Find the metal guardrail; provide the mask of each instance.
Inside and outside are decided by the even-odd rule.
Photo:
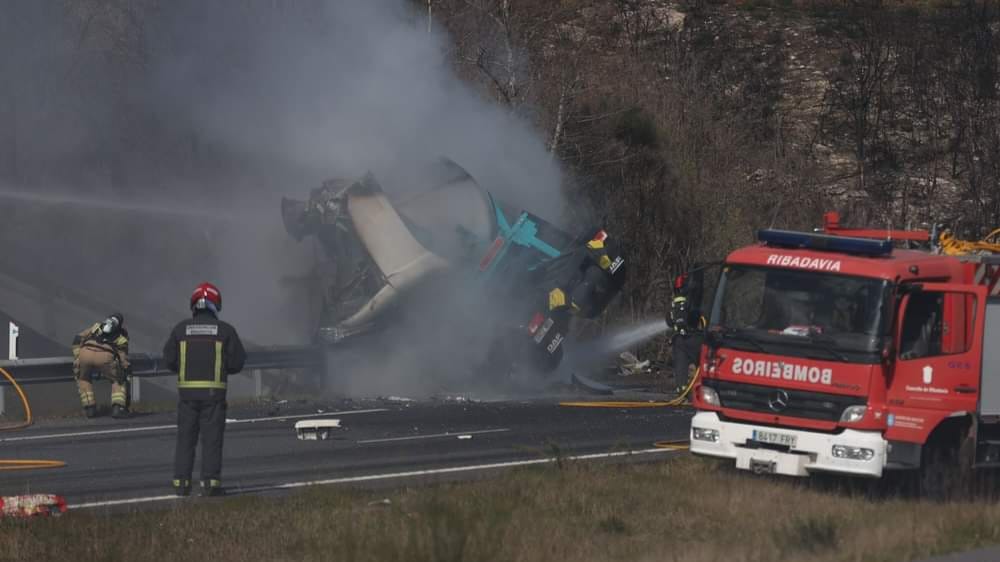
[[[244,367],[244,372],[267,369],[283,369],[317,367],[323,366],[325,357],[325,349],[318,347],[275,347],[247,351],[247,360]],[[67,382],[73,381],[72,371],[73,357],[51,357],[49,358],[31,358],[0,361],[0,367],[10,371],[20,385]],[[163,362],[162,356],[149,354],[129,354],[133,377],[153,377],[174,375]],[[10,386],[9,382],[0,377],[0,387]]]

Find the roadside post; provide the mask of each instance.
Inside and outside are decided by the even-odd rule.
[[[19,328],[14,322],[9,322],[8,353],[8,360],[17,360],[17,345],[19,334]],[[6,386],[0,386],[0,416],[5,415],[6,413]]]

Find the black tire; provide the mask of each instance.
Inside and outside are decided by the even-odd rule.
[[[934,501],[948,501],[964,499],[968,497],[973,488],[973,479],[972,456],[974,452],[974,446],[970,437],[959,441],[941,439],[929,442],[924,448],[918,478],[918,483],[920,496]]]
[[[936,446],[929,443],[923,450],[918,478],[918,490],[921,497],[938,501],[946,501],[949,495],[948,484],[950,482],[949,471],[954,462],[955,456],[953,449],[942,446]]]

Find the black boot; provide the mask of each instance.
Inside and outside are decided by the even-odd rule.
[[[97,415],[97,410],[95,405],[84,406],[84,411],[86,418],[95,418]]]
[[[114,418],[119,419],[128,417],[129,413],[127,409],[123,406],[119,404],[114,404],[112,408],[111,416]]]
[[[172,483],[173,488],[176,496],[181,497],[189,496],[191,491],[191,485],[190,480],[182,479],[174,479]]]
[[[215,497],[224,495],[224,490],[221,486],[221,482],[217,480],[212,480],[210,481],[202,481],[202,486],[201,495],[204,497]]]

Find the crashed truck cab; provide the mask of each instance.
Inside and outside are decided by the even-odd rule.
[[[483,189],[463,168],[447,159],[409,175],[405,184],[388,195],[370,172],[358,180],[331,180],[312,192],[308,202],[283,198],[282,213],[286,229],[297,241],[314,234],[326,254],[319,267],[323,299],[317,337],[329,345],[376,329],[393,319],[390,313],[437,276],[463,276],[474,280],[481,288],[482,298],[503,302],[507,317],[482,320],[502,324],[500,333],[512,326],[545,352],[536,363],[552,369],[561,356],[568,312],[587,317],[599,315],[620,289],[625,272],[623,257],[612,250],[604,230],[584,228],[581,235],[570,235],[528,211],[514,212]]]
[[[478,240],[489,239],[495,231],[493,207],[488,197],[462,169],[453,169],[433,188],[393,203],[370,173],[357,180],[330,180],[313,192],[307,203],[283,198],[282,213],[286,229],[298,241],[311,234],[317,237],[326,255],[321,263],[320,280],[323,290],[318,336],[322,341],[333,343],[374,328],[378,319],[397,305],[403,297],[427,279],[448,269],[455,263],[470,259]]]
[[[803,477],[817,471],[879,478],[886,469],[918,469],[933,437],[954,421],[977,412],[987,291],[973,282],[975,264],[933,252],[895,248],[891,240],[773,230],[758,233],[759,244],[731,252],[722,267],[700,361],[701,376],[692,400],[697,412],[691,423],[691,452],[734,461],[738,469]]]

